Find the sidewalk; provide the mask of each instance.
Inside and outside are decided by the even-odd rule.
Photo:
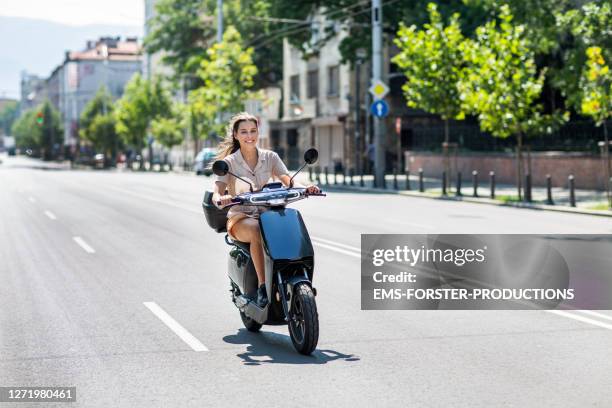
[[[516,186],[507,184],[495,184],[495,199],[491,199],[490,182],[488,178],[478,182],[477,196],[474,196],[474,188],[471,176],[462,180],[461,196],[456,196],[456,186],[454,181],[446,196],[442,196],[442,180],[434,178],[423,178],[424,193],[419,192],[419,179],[417,175],[410,175],[410,189],[407,189],[406,175],[397,175],[397,191],[394,187],[394,175],[386,175],[386,189],[373,187],[373,175],[364,175],[363,187],[360,186],[360,176],[353,177],[353,186],[350,185],[350,177],[343,177],[340,173],[336,176],[329,173],[327,183],[324,174],[320,174],[320,184],[323,188],[344,189],[356,191],[387,193],[393,193],[412,196],[465,201],[489,204],[583,213],[594,215],[603,215],[612,216],[612,211],[607,210],[606,191],[575,189],[576,207],[570,207],[570,189],[555,187],[551,189],[552,193],[553,205],[547,204],[547,191],[545,187],[532,187],[532,203],[519,202]],[[316,182],[316,175],[313,170],[313,182]]]

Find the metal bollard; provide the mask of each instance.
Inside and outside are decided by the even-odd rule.
[[[354,186],[354,170],[352,167],[349,171],[350,177],[350,186]]]
[[[442,195],[446,196],[447,194],[447,180],[446,171],[443,171],[442,176]]]
[[[547,185],[547,204],[550,205],[554,205],[554,202],[552,196],[552,182],[551,175],[549,174],[546,175]]]
[[[326,166],[324,166],[324,172],[325,184],[328,185],[329,185],[328,171],[328,167]]]
[[[420,167],[418,171],[419,175],[419,190],[420,192],[424,192],[425,190],[424,186],[423,173],[423,169],[421,168]]]
[[[457,176],[456,191],[456,196],[462,196],[461,188],[462,184],[462,174],[459,170],[459,172],[457,172]]]
[[[385,189],[387,188],[386,177],[386,173],[383,173],[382,184],[382,188]]]
[[[411,190],[410,181],[410,170],[406,171],[406,190],[410,191]]]
[[[364,169],[363,167],[365,166],[361,166],[360,177],[360,187],[364,187]]]
[[[576,207],[575,190],[575,182],[574,175],[570,175],[568,176],[569,188],[569,196],[570,206],[572,207]]]
[[[478,173],[475,169],[472,173],[473,189],[473,197],[478,197]]]
[[[342,184],[343,186],[346,185],[346,180],[347,178],[346,173],[347,175],[346,170],[347,169],[343,168],[341,174],[342,172]]]
[[[315,174],[316,178],[318,184],[321,184],[321,170],[320,166],[317,166],[315,170]]]
[[[309,181],[312,181],[313,179],[312,174],[313,176],[313,172],[312,167],[308,167]]]
[[[496,184],[495,177],[495,173],[494,171],[490,171],[489,173],[490,179],[490,197],[491,199],[495,199],[495,192]]]
[[[531,180],[531,176],[528,172],[525,176],[525,195],[524,197],[526,202],[531,202],[532,200],[532,191]]]
[[[393,186],[394,190],[398,190],[399,189],[398,185],[397,174],[397,167],[394,167],[393,182]]]

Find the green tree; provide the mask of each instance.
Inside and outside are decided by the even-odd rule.
[[[254,83],[253,77],[257,74],[257,69],[252,60],[253,48],[243,48],[241,34],[231,26],[225,32],[222,42],[215,44],[207,50],[207,58],[202,61],[199,74],[204,85],[190,93],[189,98],[193,117],[197,118],[204,128],[223,135],[225,124],[220,120],[221,116],[235,113],[244,110],[244,102],[248,99],[253,97],[253,93],[249,92]]]
[[[184,132],[187,126],[187,106],[183,104],[175,103],[172,107],[170,116],[164,117],[156,117],[151,124],[151,133],[157,142],[167,149],[170,149],[174,146],[178,145],[184,141]],[[167,164],[167,152],[164,156],[164,163]]]
[[[425,24],[422,30],[417,29],[416,25],[407,27],[401,23],[395,42],[400,51],[392,60],[404,73],[408,81],[402,86],[408,107],[419,108],[431,113],[440,115],[444,122],[444,131],[445,141],[443,146],[446,176],[450,180],[450,168],[448,154],[449,132],[449,119],[464,119],[465,115],[459,96],[458,84],[463,66],[463,59],[461,49],[461,45],[464,40],[459,23],[459,15],[455,14],[450,18],[449,26],[445,26],[437,7],[433,2],[427,6],[430,14],[430,23]]]
[[[561,115],[543,115],[543,107],[539,101],[545,79],[545,70],[537,72],[534,49],[526,33],[525,26],[513,24],[513,18],[508,6],[500,7],[499,22],[492,20],[476,30],[476,39],[463,41],[462,48],[468,65],[465,69],[459,82],[462,102],[467,110],[478,115],[481,129],[489,132],[494,136],[502,138],[517,136],[517,185],[519,200],[522,196],[522,180],[523,174],[522,151],[523,139],[525,135],[547,131],[552,131],[552,125],[560,123]]]
[[[580,113],[583,99],[581,83],[583,72],[587,66],[587,48],[596,46],[601,47],[602,57],[607,61],[612,61],[612,36],[610,30],[612,26],[612,4],[608,2],[589,1],[579,8],[572,9],[564,13],[557,13],[557,24],[563,32],[566,44],[561,52],[562,65],[554,71],[553,83],[576,111]]]
[[[172,100],[167,90],[163,85],[161,79],[157,77],[150,80],[143,79],[140,74],[135,74],[126,86],[123,96],[117,101],[115,110],[116,130],[118,134],[126,144],[130,145],[136,148],[137,152],[141,153],[147,140],[147,134],[150,130],[150,125],[152,121],[158,117],[168,116],[171,108]],[[149,144],[149,157],[152,158],[152,150]],[[142,158],[141,160],[141,168],[144,168]]]
[[[115,128],[116,124],[114,113],[114,106],[112,97],[105,87],[101,87],[93,98],[88,102],[83,111],[80,118],[80,127],[79,134],[85,140],[93,144],[96,150],[109,154],[115,161],[120,142]]]
[[[362,48],[371,51],[371,3],[366,1],[342,0],[327,0],[323,2],[316,0],[304,0],[297,2],[290,0],[272,0],[271,14],[275,17],[282,17],[306,22],[285,23],[279,28],[273,31],[286,36],[293,46],[301,50],[306,57],[319,52],[320,48],[336,34],[336,30],[341,27],[347,31],[347,35],[341,39],[339,48],[343,62],[353,63],[356,58],[356,50]],[[382,2],[383,25],[383,35],[388,38],[394,38],[402,22],[405,26],[415,25],[419,28],[430,21],[427,6],[432,0],[396,0]],[[486,16],[489,10],[481,3],[468,4],[464,1],[450,0],[436,0],[438,10],[445,20],[455,13],[459,13],[460,22],[465,35],[469,35]],[[326,22],[311,28],[309,21],[312,17],[313,11],[319,9]],[[313,29],[319,31],[317,35],[313,37]]]
[[[209,46],[214,34],[214,2],[207,0],[159,0],[155,6],[155,15],[150,22],[149,33],[144,42],[145,47],[149,53],[162,52],[162,62],[171,68],[177,77],[183,74],[191,74],[195,75],[205,49]]]
[[[595,46],[588,48],[586,52],[587,56],[586,70],[583,70],[580,82],[580,86],[582,98],[581,105],[581,113],[588,116],[592,117],[598,127],[603,125],[604,135],[604,145],[605,163],[606,189],[609,208],[612,208],[612,199],[610,189],[610,152],[609,141],[607,125],[606,121],[612,117],[612,74],[603,54],[602,48]]]
[[[30,110],[23,112],[12,125],[11,133],[15,138],[16,147],[20,149],[30,149],[38,151],[41,145],[41,127],[37,124],[36,119],[38,111],[34,109],[30,109]]]
[[[156,5],[156,16],[151,20],[150,31],[145,41],[146,50],[151,53],[162,52],[162,62],[173,69],[172,80],[177,85],[183,77],[189,90],[202,85],[194,80],[202,61],[206,56],[205,50],[216,42],[216,0],[161,0]],[[282,36],[269,35],[280,25],[268,19],[272,14],[273,2],[268,0],[225,0],[223,3],[224,21],[225,26],[233,26],[240,32],[245,43],[251,43],[258,47],[258,52],[253,55],[255,65],[260,69],[254,80],[258,87],[276,84],[282,75]]]
[[[36,109],[43,113],[43,122],[41,126],[41,136],[40,141],[43,154],[43,159],[50,160],[56,158],[63,141],[63,128],[59,111],[53,106],[49,100],[46,100]]]
[[[19,104],[15,101],[10,101],[12,102],[8,102],[0,112],[0,134],[9,135],[11,134],[11,128],[14,122],[18,117]]]

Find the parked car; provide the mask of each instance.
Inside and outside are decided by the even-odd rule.
[[[96,154],[93,161],[94,163],[94,168],[101,169],[105,168],[105,158],[104,154]]]
[[[194,166],[194,170],[197,175],[203,175],[210,176],[212,173],[211,165],[217,153],[216,149],[212,148],[203,148],[197,155],[195,159]]]

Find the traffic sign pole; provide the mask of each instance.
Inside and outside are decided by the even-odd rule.
[[[380,87],[376,87],[378,81],[381,81],[382,73],[382,13],[381,0],[373,0],[371,4],[372,30],[372,84],[375,90],[380,90]],[[385,150],[383,136],[384,135],[382,127],[384,122],[375,114],[374,119],[375,160],[375,177],[376,185],[382,187],[384,184],[385,160]],[[382,99],[376,98],[376,94],[374,99]]]

